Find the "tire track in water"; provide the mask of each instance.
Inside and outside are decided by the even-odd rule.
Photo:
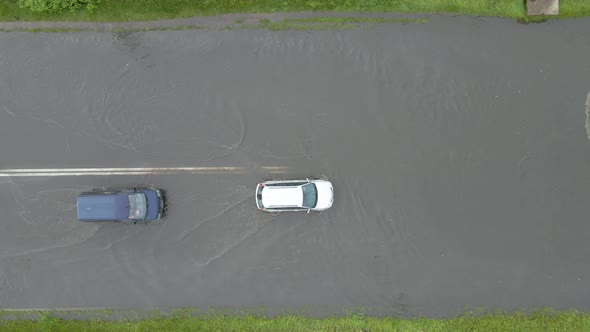
[[[202,220],[201,222],[197,223],[185,231],[177,237],[177,241],[181,241],[192,234],[194,231],[202,225],[223,215],[234,208],[243,203],[251,197],[249,195],[229,205],[217,213],[213,215]]]
[[[201,268],[205,267],[215,261],[222,257],[238,245],[255,234],[264,227],[264,224],[261,224],[241,234],[241,236],[235,241],[226,246],[220,251],[215,255],[209,258],[205,261],[201,263],[202,262],[196,262],[197,267]]]
[[[22,220],[8,227],[20,227],[30,240],[34,240],[35,246],[6,252],[7,248],[11,247],[10,241],[2,241],[4,254],[0,255],[0,259],[12,258],[49,251],[55,249],[68,247],[82,243],[90,239],[101,228],[98,224],[70,224],[69,213],[73,218],[74,214],[69,212],[75,211],[75,204],[65,204],[64,201],[72,201],[68,199],[55,198],[54,193],[62,193],[67,196],[75,194],[78,190],[71,188],[58,189],[39,191],[33,196],[28,196],[20,186],[13,181],[8,181],[10,185],[10,193],[17,207],[14,213]]]
[[[83,243],[93,237],[100,227],[99,225],[85,225],[79,228],[83,231],[72,235],[72,233],[67,233],[65,237],[60,238],[57,244],[40,248],[27,250],[3,256],[0,256],[0,259],[14,258],[19,257],[40,253],[48,251],[55,249],[64,248]]]

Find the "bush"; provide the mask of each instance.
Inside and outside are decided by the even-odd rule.
[[[22,8],[26,8],[34,12],[42,12],[59,13],[65,10],[69,10],[73,12],[84,8],[90,12],[94,11],[101,0],[18,0],[18,5]]]

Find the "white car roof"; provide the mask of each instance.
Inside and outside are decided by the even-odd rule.
[[[265,186],[262,191],[262,202],[263,206],[268,207],[295,206],[300,207],[303,203],[303,191],[301,187],[280,187],[274,188],[271,186]]]

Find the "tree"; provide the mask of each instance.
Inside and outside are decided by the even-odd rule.
[[[65,11],[63,10],[68,10],[73,12],[81,9],[85,9],[91,12],[97,7],[101,0],[18,0],[18,5],[22,8],[26,8],[34,12],[44,12],[57,13]]]

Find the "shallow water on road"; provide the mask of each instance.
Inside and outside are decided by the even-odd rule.
[[[0,169],[31,168],[224,166],[240,167],[244,174],[223,173],[163,175],[0,178],[0,303],[6,308],[75,307],[153,308],[182,307],[263,307],[332,313],[361,306],[373,314],[444,315],[460,312],[465,306],[510,309],[540,306],[589,310],[590,247],[587,198],[590,193],[590,156],[586,128],[586,100],[590,84],[590,20],[584,19],[524,26],[502,19],[432,16],[426,24],[384,24],[341,31],[196,30],[106,33],[0,33]],[[82,224],[75,221],[75,194],[97,186],[153,185],[167,190],[168,218],[150,225]],[[270,178],[326,177],[335,184],[335,205],[320,214],[268,214],[257,211],[254,202],[255,183]],[[287,167],[287,174],[271,174],[267,166]]]

